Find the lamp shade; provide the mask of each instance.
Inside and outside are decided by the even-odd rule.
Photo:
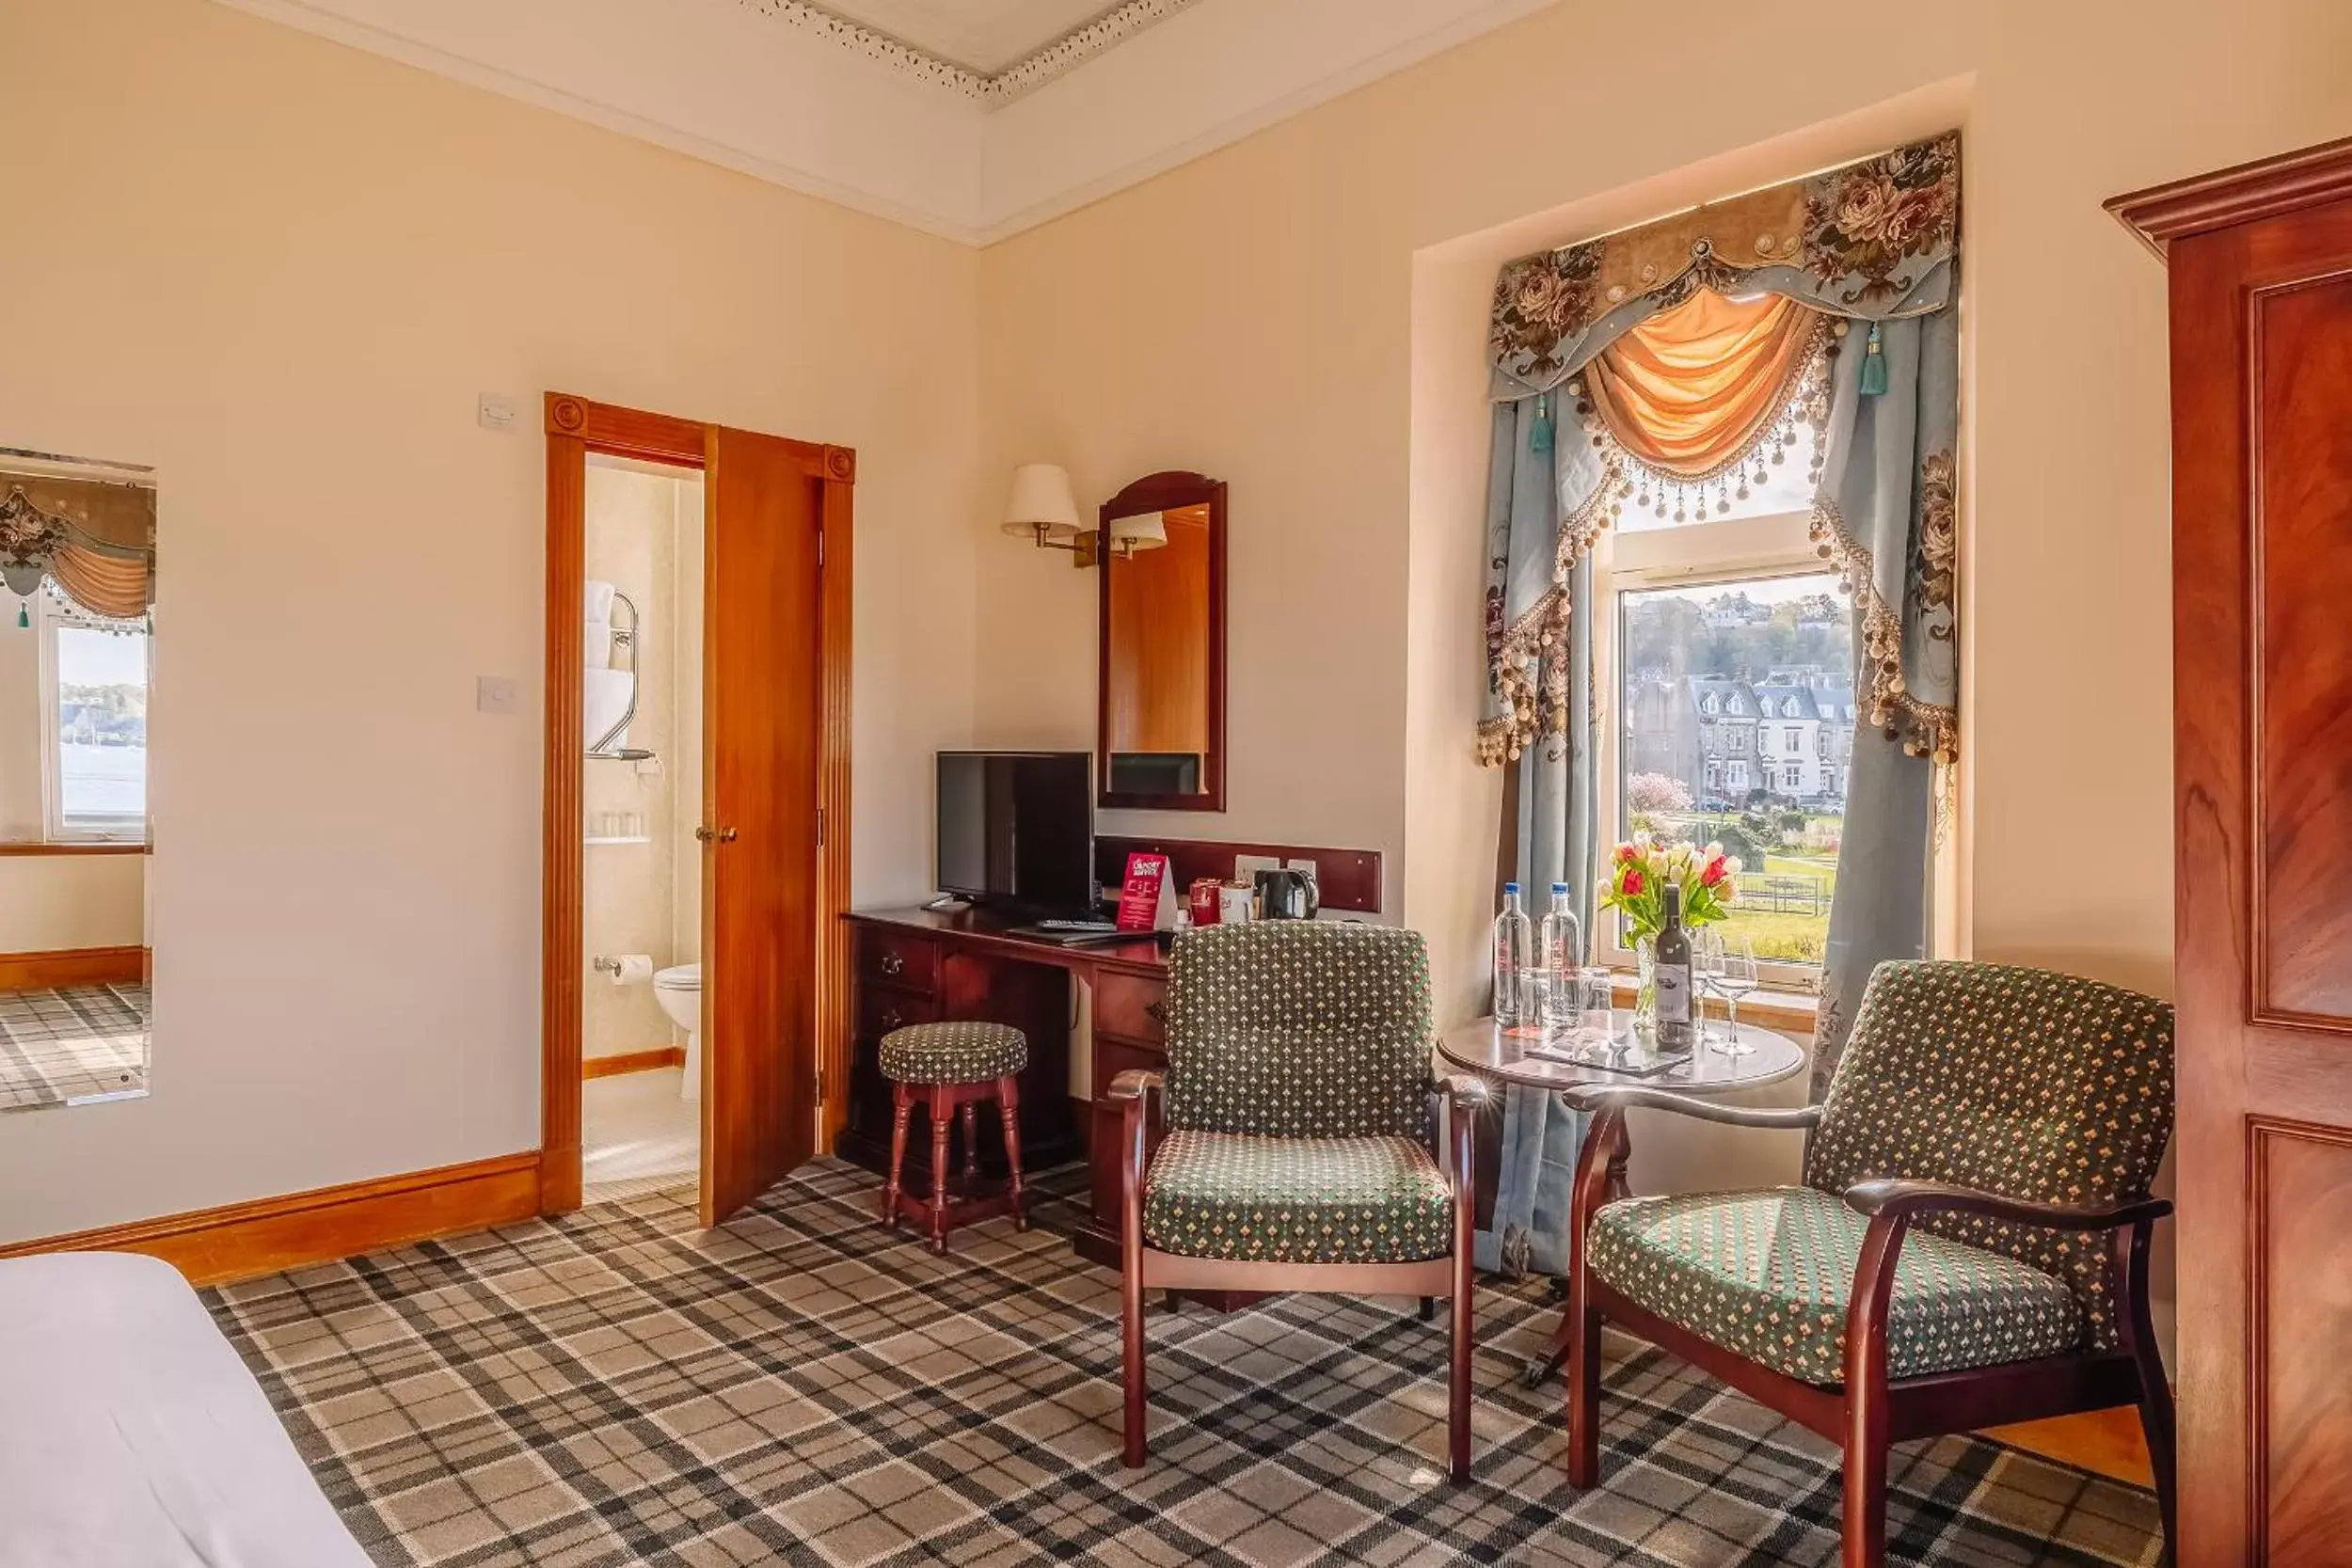
[[[1113,547],[1130,554],[1164,546],[1168,543],[1163,515],[1152,513],[1113,519],[1109,531]]]
[[[1015,467],[1000,527],[1007,535],[1034,535],[1041,525],[1051,538],[1067,539],[1080,531],[1080,521],[1067,470],[1057,465],[1035,464]]]

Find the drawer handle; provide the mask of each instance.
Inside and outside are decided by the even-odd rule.
[[[884,1010],[882,1021],[885,1033],[895,1031],[904,1024],[904,1017],[896,1007]]]
[[[1144,1010],[1145,1016],[1156,1023],[1164,1022],[1165,1019],[1164,1002],[1155,1000],[1146,1004]]]
[[[896,976],[902,973],[905,966],[903,957],[896,952],[885,952],[881,958],[879,967],[885,975]]]

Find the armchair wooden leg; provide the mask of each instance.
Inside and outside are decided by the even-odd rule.
[[[1422,1323],[1433,1322],[1436,1302],[1434,1297],[1423,1296],[1419,1299],[1418,1318]]]
[[[2110,1241],[2113,1262],[2122,1286],[2121,1335],[2124,1348],[2133,1356],[2140,1385],[2138,1407],[2158,1497],[2168,1561],[2177,1565],[2175,1443],[2174,1402],[2153,1331],[2148,1280],[2148,1256],[2153,1235],[2153,1220],[2112,1234]]]
[[[896,1230],[899,1222],[899,1200],[902,1190],[902,1171],[914,1099],[909,1085],[901,1083],[893,1085],[894,1110],[889,1174],[882,1201],[883,1216],[887,1229]]]
[[[1884,1568],[1888,1463],[1885,1393],[1883,1386],[1874,1391],[1865,1390],[1851,1401],[1843,1463],[1841,1568]]]
[[[1131,1469],[1144,1465],[1147,1453],[1148,1395],[1146,1379],[1144,1302],[1139,1207],[1131,1195],[1125,1208],[1121,1243],[1122,1264],[1122,1305],[1123,1465]]]
[[[947,1212],[949,1174],[949,1128],[954,1117],[945,1087],[934,1087],[929,1106],[932,1151],[931,1167],[930,1249],[943,1255],[946,1249]]]
[[[1600,1417],[1601,1315],[1584,1305],[1582,1291],[1572,1285],[1570,1304],[1561,1327],[1567,1339],[1566,1396],[1568,1430],[1567,1469],[1569,1483],[1581,1491],[1599,1484],[1598,1431]]]
[[[1474,1279],[1470,1235],[1459,1234],[1454,1250],[1450,1329],[1451,1338],[1449,1402],[1449,1453],[1452,1481],[1460,1485],[1470,1479],[1473,1348]],[[1423,1298],[1424,1309],[1432,1306],[1431,1298]]]

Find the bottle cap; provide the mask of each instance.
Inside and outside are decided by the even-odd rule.
[[[1555,881],[1550,884],[1550,891],[1554,895],[1565,896],[1568,892],[1568,884],[1564,881]]]
[[[1503,892],[1507,896],[1519,895],[1520,885],[1518,881],[1514,880],[1504,883]]]

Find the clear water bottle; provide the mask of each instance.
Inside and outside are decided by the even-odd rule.
[[[1521,905],[1519,883],[1513,881],[1504,884],[1504,903],[1493,927],[1494,996],[1493,1010],[1498,1026],[1509,1028],[1532,1022],[1526,1007],[1527,982],[1534,963],[1534,932],[1531,921]]]
[[[1541,999],[1541,1022],[1547,1030],[1573,1029],[1580,1023],[1576,981],[1583,952],[1581,924],[1571,906],[1567,883],[1557,881],[1551,883],[1549,907],[1540,923],[1537,948],[1539,974],[1536,989]]]

